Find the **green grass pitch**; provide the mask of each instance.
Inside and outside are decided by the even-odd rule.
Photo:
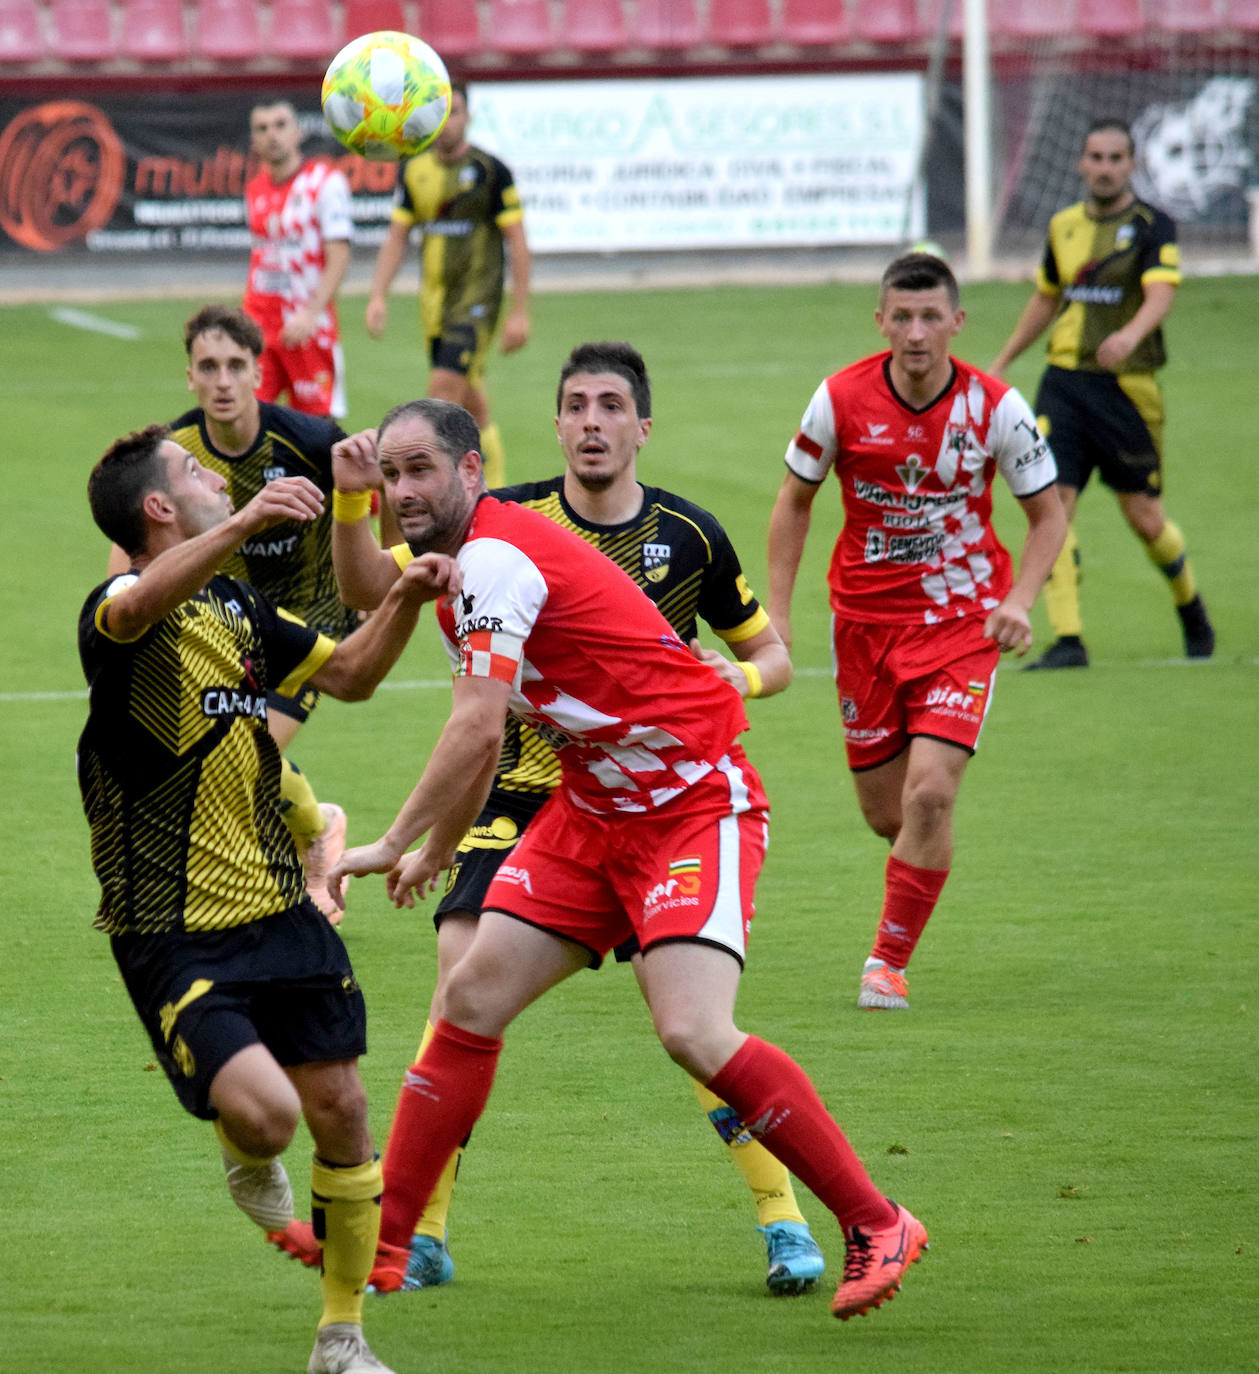
[[[494,1095],[465,1160],[452,1215],[453,1287],[368,1303],[371,1342],[398,1372],[709,1371],[1227,1372],[1259,1368],[1256,1168],[1259,1133],[1256,822],[1259,551],[1250,396],[1259,278],[1187,281],[1169,325],[1168,508],[1184,530],[1220,639],[1213,662],[1185,663],[1169,597],[1103,488],[1086,492],[1078,519],[1090,671],[1030,677],[1004,666],[991,719],[961,791],[954,872],[912,968],[913,1011],[896,1017],[855,1012],[856,978],[876,921],[885,847],[862,826],[845,773],[827,655],[823,572],[840,506],[833,487],[820,498],[795,606],[797,681],[784,697],[752,704],[748,746],[774,801],[773,836],[739,1009],[741,1024],[787,1047],[809,1071],[881,1185],[925,1220],[933,1247],[890,1307],[841,1327],[826,1311],[843,1252],[831,1219],[810,1195],[801,1200],[831,1262],[823,1292],[794,1302],[770,1299],[750,1201],[678,1072],[659,1050],[626,970],[579,976],[524,1015],[510,1033]],[[77,610],[106,563],[83,496],[88,467],[116,434],[184,409],[180,325],[201,300],[96,304],[91,312],[138,331],[134,339],[83,331],[34,306],[5,309],[4,651],[0,664],[5,822],[0,841],[7,940],[0,965],[1,1367],[66,1374],[276,1374],[303,1369],[318,1310],[315,1276],[270,1252],[227,1200],[211,1132],[181,1113],[151,1058],[101,935],[89,929],[96,895],[72,763],[85,706],[74,641]],[[514,480],[549,475],[560,463],[552,422],[558,364],[575,341],[624,336],[642,348],[654,377],[657,427],[640,463],[643,477],[709,505],[730,528],[753,586],[764,591],[764,529],[787,440],[821,376],[877,347],[869,285],[540,295],[528,349],[493,362],[489,378]],[[375,838],[415,779],[448,707],[444,661],[428,614],[401,664],[372,703],[323,705],[294,750],[321,795],[347,806],[352,842]],[[422,1025],[433,978],[429,912],[394,913],[378,880],[355,885],[344,933],[370,1001],[371,1052],[363,1063],[380,1140]],[[366,425],[423,385],[413,313],[399,297],[385,344],[366,338],[359,298],[343,305],[353,422]],[[982,285],[966,292],[971,318],[956,351],[982,365],[992,357],[1026,298],[1026,286]],[[1022,539],[1019,510],[1003,492],[997,523],[1012,547]],[[308,1140],[302,1133],[287,1157],[299,1196],[306,1192]],[[1011,376],[1030,396],[1040,365],[1035,349]]]

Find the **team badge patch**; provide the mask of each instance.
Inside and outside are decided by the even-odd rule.
[[[841,715],[843,723],[849,725],[856,723],[858,715],[856,703],[850,697],[841,697]]]
[[[643,572],[649,582],[658,583],[666,577],[669,571],[671,554],[671,546],[667,544],[653,543],[646,543],[642,546]]]
[[[287,476],[287,469],[283,466],[270,466],[263,469],[263,474],[264,480],[268,483]]]

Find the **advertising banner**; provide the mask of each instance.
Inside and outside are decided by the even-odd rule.
[[[531,245],[538,253],[892,242],[922,231],[923,206],[912,188],[923,131],[922,83],[919,75],[880,75],[482,83],[473,88],[471,138],[511,165],[524,199]],[[242,191],[258,165],[248,152],[247,117],[252,99],[271,93],[235,87],[230,92],[111,94],[88,100],[59,95],[35,101],[0,100],[0,253],[244,252],[248,247]],[[347,173],[353,194],[357,244],[374,245],[383,238],[397,175],[396,164],[367,162],[340,149],[327,132],[313,94],[296,100],[309,154],[326,155]]]

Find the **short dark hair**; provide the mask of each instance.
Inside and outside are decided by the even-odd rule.
[[[451,74],[450,83],[452,95],[457,94],[462,95],[466,108],[468,105],[468,84],[465,79],[456,77]]]
[[[1086,144],[1089,137],[1094,133],[1108,131],[1117,132],[1125,136],[1129,155],[1135,156],[1135,142],[1130,123],[1118,117],[1104,117],[1092,121],[1087,130],[1081,147]]]
[[[629,343],[621,341],[587,342],[576,346],[563,364],[558,382],[556,403],[557,413],[561,407],[564,385],[570,377],[578,373],[610,373],[621,376],[630,386],[638,417],[649,418],[652,414],[650,381],[645,362],[640,353]]]
[[[163,424],[153,424],[114,441],[95,465],[88,479],[88,497],[95,522],[105,536],[131,556],[144,549],[147,534],[142,508],[143,499],[153,490],[168,490],[166,466],[159,456],[160,445],[171,436],[170,426]]]
[[[220,331],[240,347],[251,353],[255,359],[260,357],[264,349],[264,337],[257,323],[241,309],[217,304],[210,304],[203,307],[186,322],[184,328],[184,342],[186,353],[190,356],[193,342],[203,334]]]
[[[424,397],[397,405],[390,410],[380,422],[377,434],[378,443],[390,427],[399,422],[413,418],[426,420],[431,426],[439,444],[455,466],[468,450],[481,451],[481,436],[477,424],[468,411],[456,403],[432,397]]]
[[[943,286],[947,293],[951,308],[955,311],[960,308],[960,290],[956,279],[947,262],[935,255],[923,252],[910,252],[895,259],[884,272],[880,284],[880,304],[889,290],[926,291]]]
[[[298,117],[296,107],[291,98],[278,94],[256,98],[252,103],[250,109],[250,117],[252,121],[252,114],[260,109],[268,109],[280,106],[286,106],[297,122]]]

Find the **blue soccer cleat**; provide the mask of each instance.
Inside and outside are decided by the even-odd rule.
[[[411,1238],[410,1257],[402,1287],[406,1291],[443,1285],[452,1282],[454,1272],[453,1260],[444,1242],[426,1235],[416,1234]]]
[[[765,1238],[768,1258],[767,1288],[776,1296],[797,1296],[814,1290],[825,1268],[824,1256],[805,1223],[783,1220],[758,1229]]]

